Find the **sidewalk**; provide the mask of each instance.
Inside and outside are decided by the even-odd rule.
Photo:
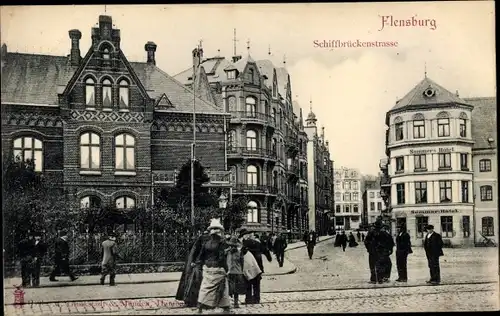
[[[297,242],[288,244],[288,246],[286,250],[287,251],[299,248],[306,247],[306,246],[305,242],[301,241]],[[334,236],[320,236],[319,239],[320,240],[316,243],[320,243],[326,241],[327,241],[334,238]]]

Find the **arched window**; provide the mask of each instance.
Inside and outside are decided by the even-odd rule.
[[[256,103],[256,99],[252,97],[247,97],[246,100],[246,113],[247,117],[254,117],[256,116],[257,108]]]
[[[80,199],[80,209],[99,208],[101,207],[101,200],[99,197],[90,195],[88,196],[84,196],[84,197]]]
[[[228,138],[227,142],[228,150],[232,150],[235,146],[236,132],[235,130],[230,130],[228,134]]]
[[[102,103],[103,107],[107,108],[111,108],[112,106],[112,84],[110,80],[108,79],[106,79],[102,81]]]
[[[492,201],[492,186],[489,185],[485,185],[480,187],[480,195],[481,201]]]
[[[491,160],[489,159],[481,159],[479,162],[479,171],[482,172],[490,172],[491,170]]]
[[[250,186],[257,186],[258,184],[258,171],[257,167],[253,165],[249,165],[248,167],[247,165],[247,185]]]
[[[253,151],[257,150],[257,134],[256,132],[252,130],[248,130],[246,133],[246,136],[247,150],[251,150]]]
[[[247,205],[247,222],[250,223],[258,223],[259,221],[259,213],[258,204],[254,201],[250,201]]]
[[[254,81],[254,69],[250,68],[249,70],[248,68],[248,80],[253,83]]]
[[[121,196],[123,197],[118,197],[115,201],[115,205],[117,209],[130,209],[135,208],[136,204],[136,202],[134,198],[127,196]]]
[[[420,113],[416,113],[418,114],[413,115],[412,120],[413,118],[413,135],[414,139],[418,139],[425,138],[425,121],[424,116]]]
[[[450,125],[449,118],[438,118],[437,122],[438,126],[438,137],[445,137],[450,136]]]
[[[488,236],[494,236],[494,226],[493,217],[483,217],[482,220],[482,231],[483,235]]]
[[[124,79],[119,82],[119,104],[120,108],[127,108],[129,105],[129,83]]]
[[[13,149],[14,159],[22,161],[34,161],[34,170],[40,173],[43,169],[43,150],[42,141],[39,140],[33,137],[21,137],[15,139],[13,143]]]
[[[110,58],[110,50],[107,48],[105,48],[102,52],[102,58],[105,60],[109,60]]]
[[[115,137],[115,168],[119,170],[135,170],[135,139],[132,135],[128,134],[120,134]]]
[[[85,82],[85,104],[88,106],[94,106],[95,104],[95,81],[91,78],[87,78]]]
[[[100,169],[100,160],[101,156],[100,149],[100,137],[97,133],[88,132],[84,133],[80,136],[80,167],[83,169]]]

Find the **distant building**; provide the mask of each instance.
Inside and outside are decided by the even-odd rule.
[[[358,169],[342,167],[335,170],[335,174],[334,178],[335,184],[335,226],[337,230],[351,230],[358,229],[361,223],[361,187],[360,189],[361,176]]]

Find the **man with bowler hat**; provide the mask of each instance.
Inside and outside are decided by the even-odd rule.
[[[102,252],[103,256],[101,272],[100,284],[104,286],[106,277],[109,273],[110,279],[109,286],[115,286],[116,266],[116,260],[119,257],[117,252],[116,235],[114,232],[111,232],[108,237],[102,244],[103,251]]]
[[[40,283],[40,273],[42,260],[47,251],[47,247],[45,243],[41,241],[41,232],[36,232],[32,235],[34,235],[34,244],[32,249],[33,263],[33,269],[31,272],[31,278],[33,287],[39,287]]]
[[[75,276],[72,272],[69,263],[69,258],[70,250],[68,241],[68,233],[65,231],[61,231],[60,236],[55,243],[55,252],[54,256],[55,266],[49,278],[50,281],[59,281],[55,277],[61,273],[65,273],[69,276],[71,281],[74,281],[79,278]]]
[[[441,282],[440,273],[439,257],[444,255],[442,248],[443,248],[443,241],[441,235],[435,232],[434,231],[434,225],[427,225],[426,227],[427,233],[424,240],[424,247],[426,255],[428,261],[428,265],[430,272],[430,280],[427,281],[428,284],[437,285]]]
[[[412,253],[411,243],[410,236],[407,231],[406,226],[404,223],[400,225],[398,234],[396,238],[396,261],[398,276],[397,282],[407,282],[408,277],[407,274],[407,259],[408,255]]]

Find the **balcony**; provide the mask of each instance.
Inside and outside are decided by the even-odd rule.
[[[276,127],[276,123],[274,118],[268,114],[259,112],[243,111],[235,111],[231,113],[231,123],[250,123],[248,122],[264,125],[268,125],[274,128]]]
[[[223,171],[219,170],[215,171],[210,170],[206,172],[210,179],[209,182],[204,184],[203,186],[212,187],[220,186],[224,187],[228,187],[234,185],[231,182],[231,171]],[[178,170],[169,170],[165,171],[152,171],[153,185],[175,185],[177,181]]]
[[[300,173],[300,169],[298,164],[292,164],[290,165],[286,165],[286,171],[289,177],[293,177],[298,179]]]
[[[270,149],[256,147],[252,148],[244,147],[229,147],[227,150],[228,158],[244,158],[265,159],[276,160],[277,158],[276,152]]]
[[[387,170],[388,168],[389,163],[389,159],[387,158],[382,158],[384,159],[380,159],[379,166],[380,170]]]
[[[298,153],[299,148],[298,147],[299,144],[298,140],[298,136],[287,136],[285,139],[285,144],[287,148],[288,154],[289,152],[290,157],[295,158],[295,157]]]
[[[274,195],[278,193],[278,188],[274,187],[275,186],[264,185],[242,184],[236,184],[235,188],[234,193],[241,194],[270,194]]]

